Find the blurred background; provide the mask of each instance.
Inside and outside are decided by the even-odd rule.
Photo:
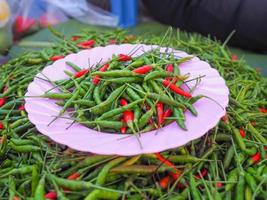
[[[100,29],[124,28],[129,30],[132,34],[146,34],[150,33],[156,35],[163,34],[169,26],[179,29],[185,32],[196,32],[200,34],[223,42],[229,39],[230,50],[235,58],[246,59],[247,63],[265,75],[267,75],[267,42],[266,38],[267,34],[267,29],[264,24],[267,14],[267,3],[259,0],[251,4],[252,1],[228,0],[221,1],[207,0],[163,0],[59,0],[0,0],[0,64],[5,62],[9,59],[15,57],[19,54],[24,51],[48,46],[54,39],[46,28],[49,24],[68,35],[78,32],[85,28]]]

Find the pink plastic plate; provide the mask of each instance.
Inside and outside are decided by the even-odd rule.
[[[178,127],[176,122],[157,130],[141,134],[139,139],[142,145],[141,148],[136,137],[132,135],[103,133],[92,130],[82,125],[77,123],[67,129],[72,120],[59,118],[48,127],[48,123],[52,121],[59,113],[61,108],[55,104],[55,100],[40,98],[26,98],[26,103],[25,107],[31,122],[36,125],[37,129],[43,134],[49,137],[56,142],[66,145],[76,150],[109,155],[114,154],[127,156],[146,153],[153,153],[181,146],[192,140],[196,139],[202,136],[209,130],[214,127],[225,113],[225,109],[228,104],[228,100],[229,91],[224,80],[215,69],[214,69],[206,62],[202,61],[195,56],[191,61],[184,63],[180,66],[181,74],[190,74],[190,79],[196,78],[203,75],[206,77],[201,78],[201,82],[194,91],[193,96],[200,94],[206,95],[219,103],[222,107],[208,99],[204,98],[193,104],[198,112],[197,118],[187,111],[185,114],[188,131],[184,131]],[[38,96],[42,94],[53,87],[50,83],[41,79],[59,80],[67,77],[63,71],[66,70],[73,71],[70,67],[65,64],[66,61],[70,61],[82,67],[87,68],[89,64],[92,66],[100,61],[104,62],[111,58],[112,54],[120,54],[118,53],[128,54],[136,50],[134,57],[159,46],[122,44],[124,45],[112,45],[104,47],[97,47],[90,50],[85,50],[75,54],[71,54],[62,59],[55,62],[51,65],[44,68],[42,72],[38,74],[28,88],[26,96]],[[180,57],[188,56],[187,53],[168,48],[161,48],[161,52],[174,52],[175,56]],[[195,81],[187,83],[190,87],[194,87]],[[60,92],[54,89],[53,92]],[[65,117],[70,117],[66,113]]]

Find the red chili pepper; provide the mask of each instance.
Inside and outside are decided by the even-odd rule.
[[[123,106],[129,105],[128,104],[128,102],[124,99],[123,98],[120,100],[120,104]]]
[[[92,81],[94,85],[97,85],[100,81],[101,76],[98,75],[94,77]],[[107,63],[103,65],[99,70],[101,72],[103,72],[107,70],[109,66],[109,64]]]
[[[253,164],[255,164],[259,162],[261,158],[260,152],[258,152],[252,156],[251,159],[253,162]]]
[[[160,178],[159,184],[161,188],[166,189],[171,181],[172,181],[170,176],[168,175],[166,176],[161,179]]]
[[[126,133],[127,129],[127,127],[121,127],[120,132],[124,134]],[[125,121],[122,117],[121,122],[125,122]]]
[[[76,172],[73,173],[69,176],[66,178],[69,180],[75,180],[80,177],[80,174]]]
[[[219,188],[223,187],[223,183],[221,182],[217,182],[216,185],[217,188]]]
[[[2,98],[0,98],[0,107],[2,107],[6,102],[6,97]]]
[[[166,67],[166,71],[172,73],[174,68],[173,65],[174,64],[168,64]],[[168,77],[165,79],[171,81],[173,78],[172,77]],[[173,82],[171,83],[175,84],[176,82],[175,83]],[[177,80],[176,79],[176,81],[177,81]]]
[[[180,170],[179,172],[173,173],[174,172],[169,172],[169,175],[171,175],[173,179],[177,180],[180,176],[181,174]]]
[[[177,94],[178,94],[187,98],[191,98],[192,96],[191,94],[185,91],[178,87],[174,84],[170,83],[172,82],[168,80],[163,80],[163,84],[166,88],[167,87]]]
[[[27,31],[35,24],[36,24],[36,21],[34,19],[30,18],[26,18],[22,16],[21,17],[20,15],[16,17],[15,22],[14,28],[16,33],[20,33],[20,34]]]
[[[76,41],[81,38],[79,36],[75,36],[75,35],[71,37],[71,41]]]
[[[262,113],[267,113],[267,109],[263,108],[259,108],[259,111]]]
[[[132,59],[131,56],[130,56],[123,54],[119,54],[118,59],[120,61],[128,61]]]
[[[19,200],[21,199],[17,196],[15,196],[14,195],[13,200]]]
[[[134,113],[132,111],[128,110],[127,110],[123,112],[123,118],[124,120],[127,124],[133,121],[134,119]],[[120,102],[121,105],[124,106],[128,105],[128,103],[125,99],[121,99]]]
[[[200,176],[205,177],[207,175],[208,171],[206,168],[203,168],[200,173],[201,173],[201,175],[201,176],[198,174],[195,174],[195,178],[198,179],[202,179],[200,178],[202,177]]]
[[[126,123],[128,123],[134,120],[134,113],[131,111],[127,110],[126,112],[125,110],[123,116]]]
[[[173,72],[174,66],[173,68],[173,64],[168,64],[166,67],[166,71],[169,72]]]
[[[133,72],[137,73],[138,74],[145,74],[152,70],[153,69],[152,66],[148,65],[143,65],[145,66],[139,67],[133,70]]]
[[[18,108],[18,110],[23,111],[25,110],[25,105],[24,104],[22,105]]]
[[[238,60],[238,56],[236,54],[232,54],[231,59],[233,61],[237,61]]]
[[[169,173],[175,180],[178,179],[181,174],[181,171],[176,168],[175,165],[168,160],[163,157],[160,153],[155,153],[157,159],[166,165],[170,167],[175,170],[175,173],[171,172]]]
[[[173,84],[175,85],[177,83],[178,79],[174,77],[175,78],[169,77],[165,80],[168,80]]]
[[[168,109],[166,109],[163,115],[163,122],[164,122],[166,118],[170,117],[172,115],[172,111],[169,107]]]
[[[0,130],[4,129],[4,126],[2,122],[0,122]]]
[[[51,62],[52,61],[56,61],[65,57],[66,56],[60,55],[57,55],[50,57]]]
[[[242,138],[245,138],[245,132],[242,126],[239,130],[239,132]]]
[[[84,41],[82,42],[77,44],[77,47],[79,47],[83,49],[86,49],[94,47],[95,43],[95,41],[91,39],[92,40]]]
[[[109,44],[116,44],[117,42],[118,41],[114,39],[110,39],[108,43]]]
[[[84,69],[80,71],[75,74],[75,78],[77,78],[81,77],[85,75],[89,72],[89,69]]]
[[[49,192],[45,194],[45,198],[48,199],[56,200],[57,198],[57,193],[53,191],[52,191],[50,192]]]
[[[159,128],[160,127],[164,121],[164,116],[163,118],[164,115],[164,110],[163,112],[164,108],[164,107],[163,103],[159,102],[156,104],[157,113],[158,123]]]

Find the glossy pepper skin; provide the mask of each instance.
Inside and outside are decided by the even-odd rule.
[[[94,86],[95,85],[99,84],[101,76],[99,75],[98,75],[94,77],[92,83],[93,81]],[[109,68],[109,64],[107,63],[103,65],[99,70],[100,72],[104,72],[105,71]]]
[[[145,66],[139,67],[133,70],[133,72],[137,73],[138,74],[145,74],[149,72],[153,69],[152,66],[148,65],[143,65]]]
[[[0,98],[0,107],[2,107],[6,102],[6,98],[4,97],[5,98]]]
[[[132,111],[128,110],[126,110],[125,112],[124,110],[123,117],[124,121],[127,123],[132,122],[134,119],[134,113]],[[125,99],[121,99],[120,102],[121,105],[124,106],[128,105],[128,103]]]
[[[84,49],[86,49],[93,48],[95,44],[95,41],[91,39],[91,40],[84,41],[77,44],[77,47]]]
[[[75,78],[77,78],[81,77],[85,75],[89,72],[89,69],[84,69],[76,73],[75,74]]]
[[[123,54],[119,54],[118,59],[118,60],[123,62],[128,61],[132,59],[131,56],[130,56]]]
[[[162,81],[163,85],[171,90],[177,94],[178,94],[187,98],[192,98],[192,95],[189,93],[176,86],[175,84],[171,83],[171,81],[165,79],[165,80]]]
[[[164,107],[163,103],[159,102],[156,104],[157,113],[158,123],[159,128],[163,123],[164,119],[164,110],[163,112]]]

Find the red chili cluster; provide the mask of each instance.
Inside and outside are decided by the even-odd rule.
[[[94,77],[92,81],[94,85],[97,85],[100,81],[101,76],[99,75],[98,75]],[[109,64],[107,63],[103,65],[99,70],[100,72],[104,72],[105,71],[109,68]]]
[[[169,182],[173,180],[173,179],[176,180],[180,177],[181,173],[181,171],[177,169],[173,163],[166,159],[159,153],[155,153],[157,159],[166,165],[172,168],[175,172],[169,172],[169,174],[168,178],[166,177],[163,178],[163,180],[161,179],[159,184],[163,187],[161,188],[165,188],[167,187]]]

